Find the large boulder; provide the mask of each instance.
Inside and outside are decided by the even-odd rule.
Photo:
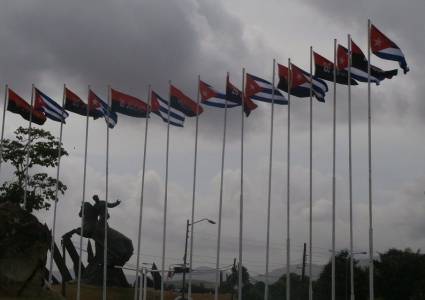
[[[0,295],[5,294],[11,296],[22,296],[31,297],[44,294],[44,273],[47,257],[47,252],[50,246],[50,233],[46,225],[41,224],[36,217],[24,210],[19,206],[10,202],[0,203]]]

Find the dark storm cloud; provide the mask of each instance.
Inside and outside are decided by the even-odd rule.
[[[197,74],[201,74],[203,79],[223,90],[226,71],[230,71],[236,84],[240,84],[240,59],[251,55],[243,39],[243,28],[239,20],[226,12],[220,3],[205,1],[156,1],[152,0],[140,1],[62,1],[42,0],[40,1],[8,1],[2,4],[0,15],[3,24],[0,30],[0,39],[5,41],[0,56],[1,82],[7,82],[19,91],[29,91],[30,84],[34,82],[49,91],[59,91],[64,81],[71,87],[85,91],[87,84],[91,84],[102,96],[106,96],[106,85],[110,83],[114,87],[146,99],[147,86],[150,82],[155,90],[167,97],[168,79],[195,98]],[[213,113],[204,115],[205,122],[216,122],[217,116]],[[120,123],[126,123],[126,118],[121,118]]]

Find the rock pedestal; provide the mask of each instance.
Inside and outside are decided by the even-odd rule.
[[[50,233],[46,225],[41,224],[36,217],[22,209],[18,205],[7,202],[0,204],[0,293],[12,296],[35,296],[43,293],[44,279],[44,273],[48,250],[50,245]]]

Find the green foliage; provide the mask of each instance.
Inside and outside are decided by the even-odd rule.
[[[226,280],[225,280],[220,288],[220,292],[225,293],[230,293],[233,299],[236,294],[237,294],[237,290],[239,274],[238,269],[239,271],[239,265],[235,262],[231,269],[231,273],[226,275]],[[242,292],[244,296],[251,287],[252,285],[250,282],[250,276],[246,268],[247,267],[242,266],[242,287],[243,285]],[[247,299],[249,298],[243,297]]]
[[[55,168],[59,165],[57,159],[59,147],[61,148],[61,157],[69,155],[56,138],[50,132],[40,129],[34,128],[30,129],[19,127],[14,133],[16,138],[12,140],[4,139],[2,147],[3,151],[2,155],[3,161],[10,163],[15,169],[14,173],[16,177],[11,181],[5,181],[0,188],[0,203],[9,201],[20,204],[23,203],[25,183],[25,177],[27,169],[26,158],[28,146],[29,148],[28,174],[27,191],[27,203],[26,208],[28,211],[44,209],[48,210],[50,206],[50,202],[55,201],[55,196],[56,184],[58,184],[58,192],[64,194],[67,188],[61,181],[56,182],[56,179],[51,177],[46,173],[41,171],[45,168]],[[30,133],[30,139],[28,139],[28,133]],[[37,170],[34,172],[30,171]]]
[[[336,255],[335,260],[335,269],[336,275],[335,279],[336,283],[336,299],[343,299],[350,298],[350,260],[349,251],[343,250]],[[314,289],[315,299],[331,299],[331,275],[332,269],[331,260],[325,266],[318,279],[315,283]],[[354,280],[355,286],[354,290],[355,294],[355,299],[359,300],[368,299],[368,270],[365,268],[358,267],[358,261],[354,259]]]
[[[425,255],[420,253],[420,251],[414,252],[409,249],[403,250],[391,249],[384,253],[380,254],[380,260],[375,262],[375,268],[377,295],[386,300],[405,299],[417,300],[421,299],[425,299]]]

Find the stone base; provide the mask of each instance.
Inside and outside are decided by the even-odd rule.
[[[81,281],[85,284],[99,286],[103,286],[103,265],[92,263],[87,266],[82,276]],[[130,286],[121,268],[111,267],[107,267],[107,286],[110,287],[130,287]]]
[[[18,205],[8,202],[0,204],[0,291],[8,295],[36,296],[43,292],[44,280],[44,269],[47,257],[47,251],[50,245],[50,233],[46,226],[41,224],[36,217],[21,209]]]

